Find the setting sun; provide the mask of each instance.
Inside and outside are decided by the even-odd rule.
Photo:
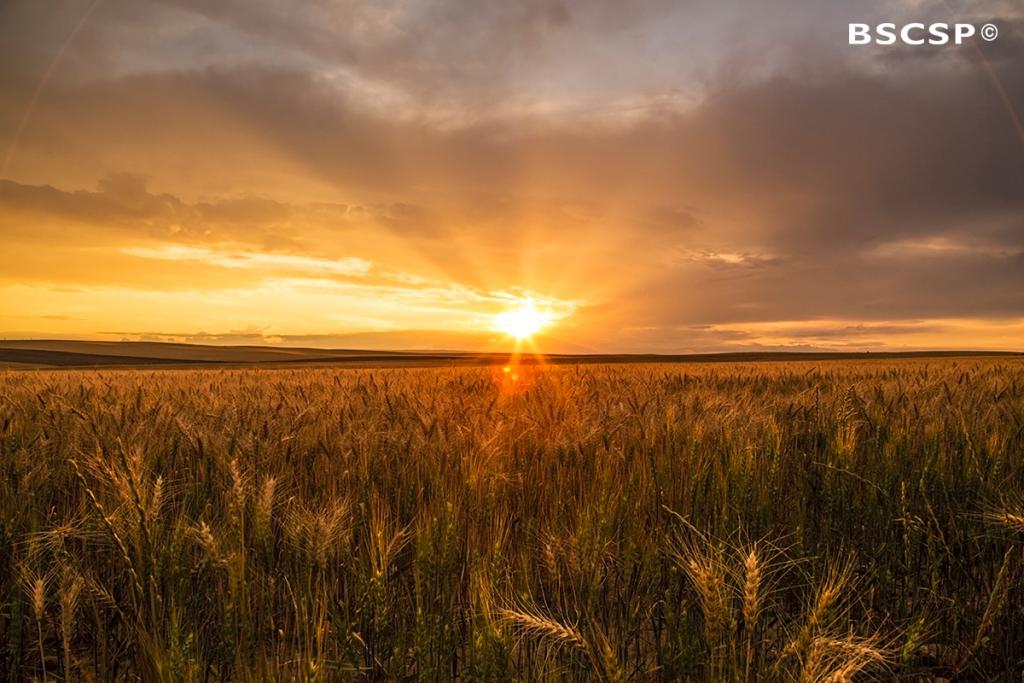
[[[538,309],[531,298],[521,302],[514,308],[506,311],[495,316],[494,325],[496,329],[508,335],[520,340],[528,338],[547,326],[554,320],[550,312]]]

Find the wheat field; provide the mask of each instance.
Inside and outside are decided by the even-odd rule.
[[[761,681],[1021,681],[1024,660],[1024,363],[1013,358],[724,364],[602,365],[502,368],[0,371],[0,679],[12,681],[612,680]]]

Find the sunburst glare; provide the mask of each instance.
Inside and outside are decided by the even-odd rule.
[[[495,329],[518,340],[524,340],[529,338],[551,324],[556,319],[551,311],[539,309],[532,299],[525,299],[518,303],[515,307],[498,314],[494,317],[494,325]]]

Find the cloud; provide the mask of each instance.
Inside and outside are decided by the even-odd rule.
[[[275,272],[282,271],[296,271],[319,275],[366,276],[373,266],[372,262],[355,257],[340,259],[313,258],[288,254],[281,254],[220,250],[198,247],[174,246],[164,246],[159,248],[139,247],[125,247],[121,251],[127,254],[148,259],[199,262],[230,268],[251,269]]]
[[[277,334],[261,329],[243,329],[216,333],[202,331],[188,332],[99,331],[100,335],[116,337],[128,341],[144,341],[228,345],[266,345],[336,349],[416,351],[473,350],[501,349],[505,344],[492,333],[488,333],[442,330],[403,330],[355,333],[291,334]]]
[[[4,208],[0,218],[0,229],[9,235],[38,236],[40,228],[64,235],[68,224],[93,226],[106,233],[182,241],[237,240],[260,244],[281,246],[287,240],[272,228],[285,224],[292,217],[290,207],[279,202],[252,198],[239,200],[231,199],[189,205],[174,195],[149,193],[143,176],[127,173],[118,173],[99,179],[96,191],[64,191],[49,185],[29,185],[0,179],[0,204]]]
[[[844,43],[848,20],[949,20],[946,8],[918,3],[865,3],[853,13],[848,3],[784,1],[781,9],[728,3],[509,2],[319,3],[295,9],[276,2],[132,3],[110,0],[85,27],[35,105],[0,188],[0,233],[8,242],[6,281],[214,290],[259,285],[270,274],[301,279],[362,279],[364,286],[484,292],[523,289],[602,306],[580,306],[565,330],[579,342],[611,339],[627,327],[658,348],[733,344],[698,327],[829,320],[851,341],[897,337],[902,320],[1015,320],[1024,314],[1024,145],[1018,116],[1024,108],[1024,11],[1014,2],[951,3],[954,16],[999,19],[1001,39],[993,44],[926,50],[852,48]],[[40,45],[57,46],[70,32],[75,14],[11,2],[3,11],[25,27],[0,47],[0,140],[13,137],[47,59]],[[150,32],[157,16],[169,37],[160,41]]]

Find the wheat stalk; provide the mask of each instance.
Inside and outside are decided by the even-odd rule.
[[[742,607],[746,640],[746,650],[744,680],[749,682],[755,653],[755,640],[757,629],[757,622],[762,608],[763,594],[764,568],[755,543],[743,559],[744,575]]]
[[[536,610],[531,610],[500,608],[496,611],[501,620],[510,624],[524,636],[538,638],[556,647],[569,647],[589,654],[589,648],[586,641],[582,635],[575,627],[561,622]]]
[[[76,460],[69,459],[73,472],[85,491],[90,502],[98,514],[108,532],[115,543],[124,561],[138,595],[143,595],[142,584],[126,545],[115,527],[113,519],[107,514],[102,504],[86,480]]]
[[[1015,511],[1000,511],[1002,512],[991,513],[985,516],[990,520],[1001,525],[1012,532],[1024,534],[1024,513],[1019,513]]]
[[[64,661],[64,674],[67,679],[71,674],[71,643],[74,631],[75,616],[81,592],[86,582],[81,575],[65,567],[59,592],[60,622]]]

